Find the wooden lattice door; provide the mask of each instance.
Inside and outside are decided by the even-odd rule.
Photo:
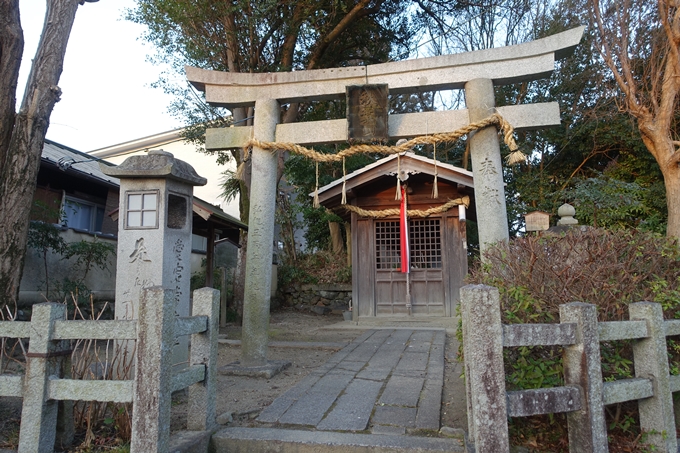
[[[400,242],[399,222],[397,220],[375,221],[375,315],[408,315],[407,298],[407,282],[410,282],[411,312],[415,315],[423,315],[442,316],[446,314],[444,290],[441,223],[440,219],[415,219],[409,221],[410,261],[410,274],[408,278],[405,273],[401,273]]]

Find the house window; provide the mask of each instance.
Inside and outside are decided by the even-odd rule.
[[[63,222],[64,226],[77,230],[86,231],[92,233],[101,232],[105,210],[105,206],[72,197],[66,197],[64,203]]]
[[[126,206],[126,228],[158,228],[158,191],[150,191],[146,192],[126,192],[127,199]]]
[[[194,234],[192,234],[192,251],[195,252],[199,252],[206,253],[207,251],[207,243],[208,239],[204,237]]]

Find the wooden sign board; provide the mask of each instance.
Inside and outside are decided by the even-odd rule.
[[[376,84],[374,85],[359,85],[346,87],[348,131],[348,139],[350,143],[382,143],[388,141],[388,84]]]
[[[543,231],[549,229],[549,220],[550,214],[540,211],[534,211],[525,215],[526,230],[527,232],[534,231]]]

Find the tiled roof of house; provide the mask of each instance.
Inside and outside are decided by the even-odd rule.
[[[99,164],[114,166],[114,165],[101,159],[85,153],[80,152],[49,140],[45,140],[42,155],[42,160],[51,164],[65,171],[72,172],[77,172],[91,178],[95,178],[105,184],[120,187],[120,179],[106,175],[101,171]],[[194,197],[194,202],[193,211],[198,215],[206,220],[212,221],[225,226],[229,226],[234,228],[247,229],[247,225],[242,222],[238,219],[226,213],[216,206]]]
[[[52,141],[45,140],[42,153],[42,160],[50,163],[66,171],[73,170],[90,176],[110,185],[120,186],[119,178],[117,178],[105,175],[101,170],[99,164],[100,162],[106,165],[112,165],[112,164],[90,155],[67,147]]]

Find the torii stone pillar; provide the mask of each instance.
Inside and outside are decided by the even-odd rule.
[[[496,127],[488,127],[470,134],[470,154],[474,178],[477,218],[479,226],[478,230],[481,253],[491,244],[509,240],[507,212],[504,194],[504,187],[502,163],[498,134]],[[471,123],[482,120],[495,113],[495,105],[493,83],[492,79],[475,79],[465,83],[465,97]]]
[[[155,286],[160,286],[174,291],[173,303],[176,316],[189,316],[190,296],[190,274],[193,186],[206,184],[207,180],[197,174],[189,164],[177,159],[170,153],[160,150],[151,150],[147,155],[131,156],[118,166],[99,164],[103,173],[120,179],[120,193],[118,231],[115,318],[124,320],[139,319],[139,302],[143,289]],[[188,336],[179,338],[173,350],[173,364],[180,364],[188,361]]]
[[[245,367],[262,367],[267,365],[267,351],[271,288],[271,284],[277,183],[276,179],[278,156],[274,153],[253,146],[251,157],[252,167],[248,229],[248,244],[246,260],[246,272],[244,294],[241,365]],[[255,101],[254,124],[254,135],[263,141],[274,141],[276,126],[279,122],[280,112],[279,103],[273,99]]]

